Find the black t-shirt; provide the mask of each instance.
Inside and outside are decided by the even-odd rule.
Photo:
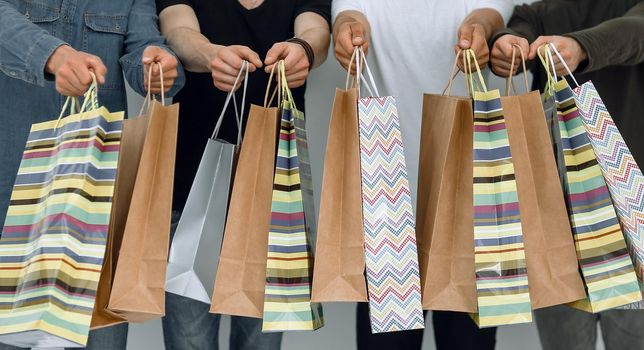
[[[172,5],[184,4],[192,7],[197,15],[202,34],[215,44],[227,46],[232,45],[244,45],[255,51],[263,61],[268,51],[275,43],[284,41],[294,36],[294,23],[297,16],[305,12],[313,12],[319,14],[330,22],[331,13],[331,0],[266,0],[256,8],[249,10],[243,7],[238,0],[156,0],[158,12]],[[175,101],[180,103],[180,117],[174,191],[173,209],[182,210],[187,198],[208,138],[212,135],[216,121],[222,109],[227,93],[215,88],[210,73],[196,73],[186,72],[186,85],[176,97]],[[251,104],[262,105],[268,81],[268,76],[262,68],[249,75],[248,90],[246,98],[245,121]],[[232,143],[236,142],[237,128],[232,103],[227,112],[218,138],[226,140]],[[292,91],[298,109],[303,110],[305,86]],[[240,89],[237,100],[241,101]]]

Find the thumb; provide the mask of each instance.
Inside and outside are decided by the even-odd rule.
[[[162,52],[161,48],[157,46],[149,46],[144,50],[143,54],[142,63],[145,64],[149,64],[155,62]]]
[[[546,37],[538,37],[530,46],[530,50],[527,58],[531,60],[536,58],[534,57],[537,57],[538,51],[542,46],[548,43],[548,38]]]
[[[469,49],[471,46],[474,28],[475,27],[468,25],[464,25],[459,31],[458,46],[462,49]]]
[[[352,43],[354,47],[364,45],[365,41],[365,33],[364,29],[362,25],[357,23],[355,23],[350,25],[350,28],[352,36]]]
[[[277,43],[273,45],[273,46],[268,52],[266,58],[264,62],[267,66],[273,64],[283,57],[287,49],[287,45],[284,45],[284,43]]]
[[[249,48],[247,47],[242,47],[240,50],[240,56],[244,59],[249,62],[251,66],[249,68],[251,72],[255,71],[258,67],[259,68],[263,66],[263,64],[258,54]]]

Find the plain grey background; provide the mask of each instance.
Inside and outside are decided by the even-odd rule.
[[[344,83],[346,74],[334,58],[331,51],[325,64],[312,72],[308,81],[306,100],[307,127],[315,187],[316,205],[319,205],[319,197],[328,126],[334,91]],[[355,349],[355,304],[324,304],[326,326],[315,332],[296,332],[284,334],[283,350],[326,350],[330,349],[347,350]],[[497,336],[497,350],[511,350],[515,349],[530,350],[540,349],[539,339],[534,324],[500,327]],[[160,320],[143,324],[131,325],[128,346],[128,350],[164,350]],[[220,333],[220,345],[222,349],[228,349],[229,321],[228,317],[224,316]],[[136,115],[142,102],[142,98],[128,90],[130,115]],[[423,346],[424,350],[435,349],[429,315]],[[491,85],[495,88],[504,88],[504,81],[491,75]],[[213,121],[218,113],[221,106],[213,106]],[[604,349],[600,338],[598,348]],[[518,4],[527,1],[513,0]]]

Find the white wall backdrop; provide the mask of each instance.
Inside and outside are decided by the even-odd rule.
[[[319,197],[328,126],[335,88],[344,84],[345,72],[331,54],[325,64],[311,73],[306,98],[307,125],[316,196],[316,204],[319,204]],[[330,349],[347,350],[355,349],[355,304],[326,304],[324,308],[326,326],[315,332],[289,333],[284,336],[283,350],[326,350]],[[527,325],[507,326],[499,328],[497,339],[498,350],[535,350],[541,348],[534,324]],[[160,320],[140,325],[131,325],[128,346],[128,350],[164,350]],[[222,349],[228,349],[229,319],[224,317],[220,331],[220,345]],[[423,350],[435,349],[431,322],[428,322],[423,345]],[[129,90],[130,114],[134,115],[138,112],[142,99]],[[490,83],[494,87],[504,87],[504,81],[493,76]],[[516,4],[527,2],[520,0],[514,0]],[[598,348],[603,349],[601,339]]]

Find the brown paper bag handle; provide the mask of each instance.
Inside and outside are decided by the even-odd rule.
[[[525,62],[526,62],[524,54],[519,45],[513,43],[512,48],[512,57],[510,69],[510,74],[506,81],[506,96],[509,96],[511,87],[514,91],[513,78],[511,72],[515,71],[514,70],[516,55],[517,47],[520,53],[523,70],[523,74],[526,91],[526,93],[530,91],[527,75],[527,71]],[[515,93],[516,95],[516,90]]]
[[[160,95],[162,104],[165,105],[165,91],[163,73],[162,65],[157,62],[153,62],[150,66],[148,72],[148,85],[147,94],[143,103],[140,110],[139,115],[148,114],[151,104],[152,96],[151,92],[151,88],[152,78],[151,80],[152,70],[154,65],[158,65],[159,67],[161,87],[161,91]]]
[[[263,107],[268,108],[273,102],[276,94],[278,97],[278,101],[281,101],[282,98],[281,93],[281,79],[277,79],[276,86],[273,90],[272,94],[270,94],[270,101],[269,99],[269,95],[273,81],[273,78],[275,74],[275,71],[278,65],[277,61],[273,66],[270,73],[266,91],[265,94],[264,103]]]

